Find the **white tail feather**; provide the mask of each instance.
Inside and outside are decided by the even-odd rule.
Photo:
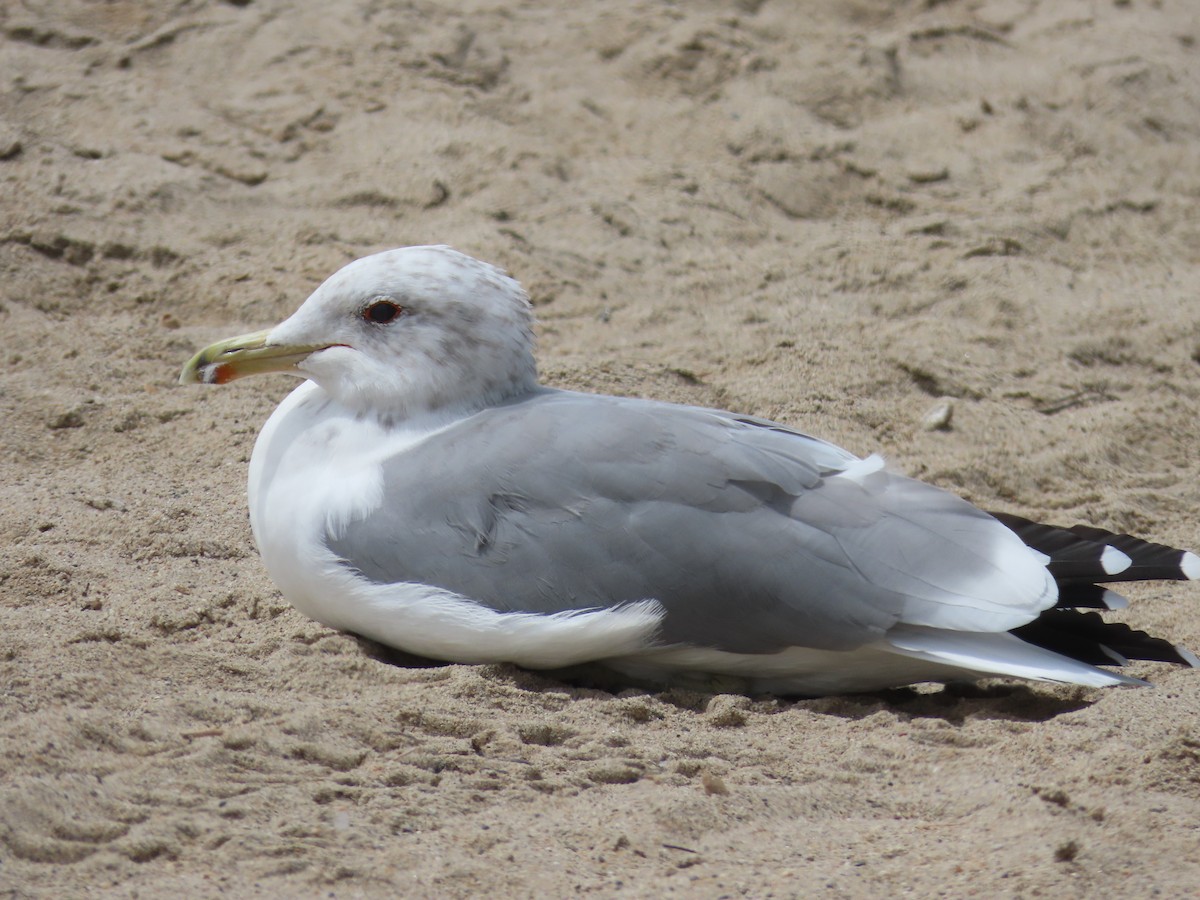
[[[917,626],[897,626],[887,636],[887,642],[894,652],[982,674],[990,674],[1099,687],[1119,684],[1146,685],[1144,681],[1117,673],[1110,672],[1028,643],[1009,633],[985,633],[942,630]]]

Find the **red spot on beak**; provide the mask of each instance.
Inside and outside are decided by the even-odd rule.
[[[236,378],[233,368],[226,364],[216,364],[211,369],[210,383],[220,385],[224,385]]]

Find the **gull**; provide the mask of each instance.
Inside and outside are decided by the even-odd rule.
[[[186,363],[180,382],[222,384],[252,374],[283,372],[306,379],[272,413],[258,437],[249,465],[248,495],[251,529],[266,569],[286,600],[309,618],[410,653],[459,664],[505,662],[540,670],[599,664],[634,682],[811,696],[998,676],[1093,686],[1146,684],[1118,669],[1136,658],[1200,667],[1192,652],[1099,615],[1126,602],[1104,584],[1121,581],[1200,578],[1200,558],[1187,552],[1086,526],[1062,528],[983,511],[951,493],[890,471],[876,454],[865,458],[772,421],[711,409],[553,389],[537,382],[531,305],[521,286],[501,270],[442,245],[389,250],[354,261],[330,276],[289,318],[271,329],[212,344]]]

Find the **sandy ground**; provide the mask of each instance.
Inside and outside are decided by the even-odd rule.
[[[798,425],[996,508],[1200,545],[1200,63],[1200,12],[1192,0],[925,2],[534,3],[10,0],[0,14],[0,897],[526,897],[1196,896],[1200,882],[1200,673],[1149,664],[1136,668],[1159,688],[1104,692],[994,683],[972,692],[926,689],[807,701],[587,689],[509,667],[423,666],[303,619],[283,602],[260,568],[246,519],[244,478],[255,431],[293,383],[279,376],[212,390],[174,385],[181,363],[207,341],[276,323],[343,261],[389,246],[443,241],[506,267],[529,287],[539,311],[542,374],[552,384],[724,406]],[[1128,622],[1200,648],[1200,589],[1134,589]],[[922,418],[943,399],[954,408],[949,430],[924,430]]]

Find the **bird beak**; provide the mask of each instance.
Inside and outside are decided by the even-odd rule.
[[[268,345],[266,341],[270,331],[261,331],[221,341],[208,346],[191,358],[182,370],[179,380],[180,384],[222,384],[249,375],[276,372],[298,374],[296,366],[315,351],[326,349],[328,345]]]

